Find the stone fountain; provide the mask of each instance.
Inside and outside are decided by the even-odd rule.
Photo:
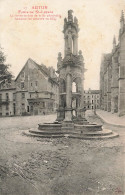
[[[59,106],[57,110],[57,120],[53,123],[49,123],[39,124],[38,130],[30,130],[24,134],[35,137],[48,138],[56,138],[65,136],[70,138],[89,139],[98,139],[113,138],[119,135],[107,129],[103,129],[102,125],[91,124],[87,121],[85,117],[84,98],[84,91],[83,87],[85,67],[84,66],[84,60],[81,49],[78,53],[78,34],[79,30],[78,23],[78,19],[72,15],[73,11],[69,9],[68,14],[68,18],[64,18],[64,26],[63,30],[65,47],[64,48],[64,57],[63,59],[61,53],[58,54],[57,72],[59,75]]]

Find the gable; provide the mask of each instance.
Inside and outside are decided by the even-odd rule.
[[[25,80],[25,76],[28,75],[30,76],[30,74],[33,75],[33,73],[36,79],[37,77],[37,73],[40,72],[38,73],[42,75],[42,77],[45,77],[43,78],[48,79],[47,73],[46,75],[44,71],[41,71],[43,70],[39,67],[41,66],[39,65],[31,59],[29,58],[26,63],[21,70],[15,80],[16,82],[19,78],[19,80],[22,79],[20,80]]]

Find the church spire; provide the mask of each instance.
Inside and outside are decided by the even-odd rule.
[[[113,49],[115,49],[116,45],[116,38],[114,34],[113,43]]]
[[[123,9],[121,13],[120,23],[121,29],[121,33],[123,33],[124,29],[124,14]]]
[[[122,9],[121,14],[120,22],[124,22],[124,13]]]

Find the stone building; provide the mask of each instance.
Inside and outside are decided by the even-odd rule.
[[[18,75],[14,82],[14,87],[9,86],[7,89],[5,86],[1,86],[0,92],[1,104],[0,102],[1,107],[1,111],[0,112],[2,116],[9,115],[30,115],[47,114],[55,112],[55,111],[58,106],[58,80],[55,71],[52,67],[48,68],[44,65],[39,65],[31,59],[28,59],[28,60]],[[5,112],[5,104],[7,108],[7,104],[8,106],[8,112]],[[3,101],[4,99],[9,100],[6,104]],[[7,99],[7,95],[8,93],[8,97]]]
[[[107,54],[103,54],[102,59],[100,71],[100,101],[101,109],[113,113],[118,113],[119,116],[125,115],[125,31],[124,14],[122,10],[122,12],[120,22],[119,39],[118,44],[116,44],[116,40],[114,36],[113,43],[113,48],[111,53]]]
[[[10,81],[12,82],[10,83],[7,82],[2,85],[0,89],[0,116],[8,116],[15,115],[16,112],[15,107],[15,90],[16,92],[15,83],[14,81]]]
[[[84,93],[84,107],[88,110],[100,109],[100,90],[94,90],[88,89],[90,90],[85,90]]]

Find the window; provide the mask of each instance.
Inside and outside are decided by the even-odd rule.
[[[13,93],[13,101],[17,100],[16,99],[16,95],[17,94]]]
[[[92,99],[92,103],[93,105],[93,101]]]
[[[24,89],[24,82],[21,82],[21,89]]]
[[[76,84],[74,81],[72,84],[72,92],[76,92],[77,91],[76,87],[77,89]]]
[[[21,74],[21,77],[24,78],[25,77],[25,73],[24,70]]]
[[[48,108],[53,108],[53,103],[51,102],[48,103]]]
[[[0,94],[0,102],[2,99],[2,94]]]
[[[6,106],[6,110],[9,110],[9,107],[7,103]]]
[[[30,95],[30,99],[32,97],[31,93]]]
[[[38,81],[35,81],[35,85],[38,86]]]
[[[22,107],[23,112],[25,109],[25,104],[23,102]]]
[[[31,85],[32,87],[32,82]]]
[[[29,112],[29,106],[27,106],[27,112]]]
[[[13,103],[13,110],[14,116],[16,113],[16,105],[17,104]]]
[[[10,99],[9,98],[9,96],[7,92],[6,94],[6,100]]]
[[[42,107],[45,108],[45,102],[42,102]]]
[[[31,113],[33,110],[33,106],[31,106]]]
[[[25,97],[25,93],[22,93],[22,99],[26,98]]]

